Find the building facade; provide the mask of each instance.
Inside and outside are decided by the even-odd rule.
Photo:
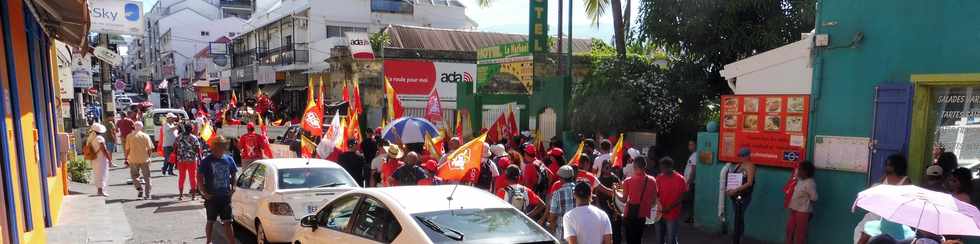
[[[57,224],[63,198],[67,193],[66,163],[67,137],[62,133],[64,126],[59,121],[61,106],[58,83],[57,52],[54,44],[56,39],[77,47],[87,46],[85,39],[88,33],[88,14],[86,1],[50,1],[0,0],[0,78],[0,131],[4,132],[0,139],[0,203],[0,243],[47,243],[47,228]]]

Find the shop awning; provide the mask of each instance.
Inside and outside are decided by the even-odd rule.
[[[32,0],[30,5],[31,10],[35,12],[46,30],[54,38],[76,47],[87,47],[87,37],[90,27],[88,6],[86,0]]]

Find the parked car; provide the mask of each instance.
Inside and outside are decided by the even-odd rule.
[[[314,213],[324,204],[336,196],[359,187],[352,177],[339,165],[331,161],[316,159],[268,159],[254,162],[241,171],[235,186],[236,190],[232,197],[233,219],[246,229],[255,234],[259,243],[278,242],[290,242],[301,217]]]
[[[440,186],[412,186],[377,188],[364,188],[345,193],[324,206],[315,214],[304,217],[296,231],[294,243],[310,244],[325,243],[347,243],[351,244],[376,243],[414,244],[419,243],[559,243],[556,239],[532,220],[501,199],[483,190],[467,186],[442,185]]]
[[[188,115],[184,110],[180,109],[152,109],[144,114],[143,119],[144,128],[143,131],[149,135],[154,142],[157,142],[156,137],[159,132],[159,127],[163,125],[163,121],[165,120],[166,114],[173,113],[178,116],[182,120],[188,119]]]

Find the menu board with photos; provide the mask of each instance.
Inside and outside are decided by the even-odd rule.
[[[806,95],[733,95],[722,97],[722,106],[720,116],[722,121],[719,136],[719,160],[735,162],[739,160],[737,154],[743,146],[749,148],[752,152],[750,160],[758,164],[781,167],[795,167],[795,163],[803,161],[806,155],[806,147],[810,97]]]

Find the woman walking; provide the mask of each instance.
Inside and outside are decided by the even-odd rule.
[[[104,191],[108,181],[109,165],[112,158],[107,148],[106,139],[103,135],[107,132],[107,128],[103,125],[99,123],[92,123],[86,143],[86,146],[90,148],[95,155],[95,158],[91,162],[94,174],[93,184],[97,187],[97,195],[102,196],[108,196]]]
[[[193,127],[189,124],[185,124],[180,129],[181,133],[174,144],[177,155],[178,181],[178,189],[179,193],[178,198],[179,201],[183,200],[185,179],[189,177],[190,185],[190,190],[191,200],[196,200],[197,184],[196,176],[198,161],[202,155],[202,145],[199,138],[192,133]]]

